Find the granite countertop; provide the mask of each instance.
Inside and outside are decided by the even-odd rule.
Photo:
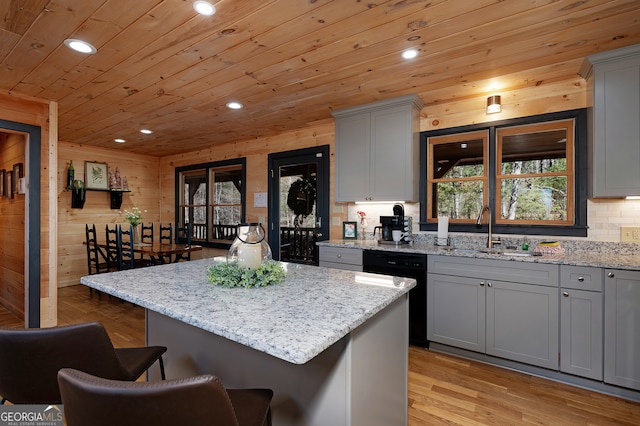
[[[295,364],[304,364],[329,347],[414,287],[415,279],[391,277],[312,266],[283,263],[286,269],[286,280],[280,284],[258,288],[221,288],[207,282],[207,268],[217,261],[212,258],[81,277],[81,283],[122,299]]]
[[[415,242],[411,244],[380,244],[375,240],[329,240],[318,242],[319,246],[347,247],[404,253],[417,253],[431,255],[440,255],[516,261],[579,266],[587,266],[605,268],[631,270],[640,270],[640,253],[636,254],[625,251],[615,251],[608,248],[601,248],[609,246],[602,244],[595,244],[587,246],[582,250],[565,250],[564,254],[558,255],[526,256],[528,257],[505,254],[485,253],[480,250],[480,246],[472,250],[468,248],[454,249],[436,246],[432,243]],[[497,246],[496,250],[500,251],[504,249]],[[523,251],[511,250],[517,253]]]

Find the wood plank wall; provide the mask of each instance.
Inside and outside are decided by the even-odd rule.
[[[40,243],[41,256],[40,275],[41,326],[55,325],[57,318],[56,306],[57,292],[55,266],[55,260],[57,256],[57,247],[50,237],[51,227],[51,221],[55,219],[55,210],[50,204],[50,185],[52,169],[49,165],[52,149],[50,123],[52,119],[50,115],[50,105],[48,101],[20,95],[10,92],[1,92],[0,97],[0,119],[41,127],[41,182]],[[24,161],[24,172],[26,175],[28,165]],[[6,248],[9,242],[2,241],[2,247]],[[0,225],[4,220],[4,215],[0,215]],[[24,249],[17,254],[22,253],[24,263]],[[23,289],[24,287],[24,273],[23,275]],[[0,282],[0,288],[4,284]]]
[[[24,300],[25,292],[25,259],[24,255],[25,245],[25,195],[14,193],[13,197],[6,195],[0,198],[0,214],[2,218],[0,225],[0,303],[11,312],[24,318],[25,308]],[[24,135],[9,133],[0,133],[0,168],[10,172],[14,164],[22,162],[24,171],[25,159],[26,139]]]
[[[58,145],[58,171],[57,175],[58,199],[58,287],[79,284],[80,277],[88,274],[86,248],[83,244],[86,224],[96,224],[98,235],[98,241],[105,241],[105,224],[126,224],[122,212],[135,206],[143,211],[143,222],[160,222],[159,157],[134,154],[124,154],[119,151],[80,145],[61,141]],[[110,207],[110,194],[105,191],[86,191],[86,199],[83,209],[71,208],[71,191],[65,191],[68,166],[70,160],[74,161],[75,179],[85,180],[85,161],[108,163],[109,171],[118,167],[122,177],[127,176],[130,193],[124,193],[121,209],[113,211]]]

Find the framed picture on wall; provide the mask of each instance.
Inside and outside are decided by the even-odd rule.
[[[357,223],[355,222],[346,221],[344,222],[343,223],[343,239],[347,240],[348,239],[356,239],[357,237]]]
[[[17,163],[13,165],[13,175],[14,181],[17,182],[20,178],[24,177],[23,168],[23,163]],[[16,188],[18,187],[16,183]]]
[[[5,169],[0,169],[0,196],[5,196],[4,186],[5,174]]]
[[[85,188],[88,189],[109,190],[108,166],[107,163],[93,162],[85,161]]]
[[[13,198],[13,193],[12,188],[13,190],[12,180],[12,176],[13,172],[11,171],[6,171],[5,173],[4,186],[4,190],[5,196],[9,198]]]

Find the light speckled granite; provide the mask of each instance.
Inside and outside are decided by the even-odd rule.
[[[434,246],[433,239],[418,239],[411,244],[381,244],[373,240],[334,240],[318,242],[317,244],[338,247],[349,247],[397,252],[447,255],[478,258],[511,260],[525,262],[548,263],[566,265],[587,266],[616,269],[635,270],[640,270],[640,251],[637,244],[603,243],[560,241],[565,250],[565,255],[551,255],[523,257],[511,256],[507,253],[503,254],[485,253],[478,251],[486,240],[486,234],[484,238],[471,240],[464,239],[460,237],[453,237],[453,247],[459,250],[451,250],[451,248]],[[503,238],[503,244],[495,250],[502,251],[509,246],[519,247],[521,240]],[[538,243],[529,239],[530,251]],[[522,251],[515,249],[516,253]]]
[[[287,277],[283,283],[261,288],[221,288],[208,283],[206,274],[207,268],[215,262],[213,258],[82,277],[81,283],[117,297],[292,363],[303,364],[336,342],[414,287],[415,279],[397,278],[325,268],[285,263]]]

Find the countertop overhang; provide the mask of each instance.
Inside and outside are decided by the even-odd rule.
[[[284,263],[287,278],[280,284],[257,288],[223,288],[207,283],[207,269],[217,261],[212,258],[81,277],[81,283],[93,288],[276,357],[295,364],[304,364],[362,324],[413,288],[416,284],[414,279],[402,278],[312,266]]]

